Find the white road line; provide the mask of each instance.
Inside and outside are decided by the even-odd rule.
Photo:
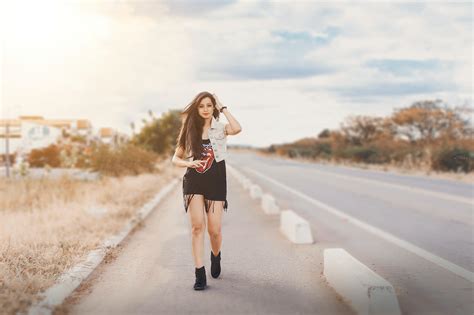
[[[341,211],[292,188],[269,177],[257,171],[247,167],[244,167],[244,169],[269,182],[292,193],[326,211],[341,218],[346,219],[351,223],[388,241],[425,259],[471,282],[474,282],[474,273],[429,252],[417,246],[399,238],[378,228],[364,222]]]
[[[389,187],[411,192],[414,192],[434,197],[467,204],[473,206],[474,204],[474,198],[468,198],[454,195],[442,192],[433,191],[420,188],[413,187],[391,183],[373,179],[361,178],[356,176],[352,176],[339,174],[332,172],[324,171],[312,168],[311,167],[311,171],[313,171],[339,178],[345,179],[374,184],[381,186]],[[471,211],[474,211],[474,207],[471,206]]]

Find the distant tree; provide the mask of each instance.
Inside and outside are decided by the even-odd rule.
[[[153,110],[149,110],[148,113],[151,119],[153,120],[157,119],[156,118],[153,112],[151,111]]]
[[[358,116],[349,116],[341,125],[341,131],[344,136],[350,144],[355,145],[362,145],[370,143],[376,140],[381,137],[386,137],[393,134],[393,131],[390,125],[390,121],[382,117],[378,117],[364,116],[360,115]]]
[[[178,110],[171,110],[156,119],[151,113],[150,116],[153,117],[151,121],[145,123],[141,130],[133,138],[131,142],[159,154],[169,154],[173,152],[181,124],[180,111]]]
[[[472,126],[469,117],[464,117],[466,113],[472,113],[472,109],[465,105],[459,107],[451,108],[440,100],[428,100],[415,102],[410,107],[398,109],[395,111],[391,118],[394,123],[397,127],[397,132],[405,137],[412,142],[424,144],[429,144],[433,143],[435,139],[442,137],[454,140],[466,137],[472,135]]]
[[[322,130],[318,135],[318,138],[322,139],[323,138],[329,138],[331,133],[329,129],[325,128],[327,129]]]
[[[70,142],[75,142],[85,144],[87,143],[87,139],[86,136],[82,135],[78,135],[80,134],[76,135],[72,135],[70,139],[72,141]]]
[[[168,154],[173,154],[175,149],[176,144],[176,140],[179,134],[180,129],[182,122],[180,114],[182,110],[170,110],[162,116],[160,120],[162,133],[165,138],[163,153]]]

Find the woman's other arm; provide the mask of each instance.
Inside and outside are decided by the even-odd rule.
[[[226,134],[229,135],[234,135],[240,133],[242,130],[242,128],[238,121],[233,117],[227,109],[226,107],[223,111],[223,112],[229,123],[225,125]]]
[[[227,119],[229,123],[225,125],[225,131],[227,135],[234,135],[240,133],[242,130],[242,128],[238,121],[231,115],[229,111],[228,111],[226,107],[222,112],[225,116]],[[219,111],[220,111],[223,106],[216,94],[213,94],[214,99],[215,97],[216,102],[216,106]]]
[[[189,165],[189,161],[183,159],[184,153],[184,151],[182,147],[178,146],[176,149],[172,159],[172,163],[177,166],[180,167],[188,167]]]

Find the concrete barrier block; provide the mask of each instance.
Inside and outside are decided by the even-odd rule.
[[[243,176],[242,174],[234,169],[231,170],[233,170],[232,172],[234,177],[236,177],[236,179],[240,182],[242,182]]]
[[[277,204],[276,203],[275,198],[270,194],[263,194],[262,197],[261,206],[263,210],[266,214],[279,214],[280,212],[280,210]]]
[[[391,284],[355,258],[342,248],[331,248],[324,250],[324,274],[329,284],[341,295],[349,301],[351,305],[358,314],[362,314],[373,315],[377,314],[390,315],[400,315],[401,313],[395,290]]]
[[[261,187],[255,184],[254,184],[250,186],[250,195],[252,199],[256,199],[261,197],[263,193]]]
[[[238,178],[239,183],[243,185],[245,180],[247,180],[247,177],[243,176],[245,175],[239,174],[237,178]]]
[[[238,173],[234,174],[234,175],[240,184],[241,182],[242,184],[243,177],[240,173]]]
[[[304,219],[291,210],[284,210],[280,212],[280,230],[288,239],[294,243],[299,244],[310,244],[314,243],[311,231],[308,221]]]
[[[246,178],[244,179],[243,180],[242,184],[245,190],[250,190],[250,187],[254,184],[249,180],[251,179]]]
[[[228,163],[226,165],[226,169],[228,170],[229,174],[231,174],[242,184],[245,177],[242,173],[235,168],[233,167]]]

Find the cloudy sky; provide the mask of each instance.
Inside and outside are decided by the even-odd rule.
[[[243,127],[243,133],[229,138],[229,143],[261,146],[292,141],[304,137],[316,135],[325,128],[337,128],[348,115],[388,115],[396,108],[408,106],[416,100],[440,98],[453,105],[472,103],[472,47],[473,7],[471,1],[435,3],[426,2],[304,1],[210,0],[192,1],[94,1],[6,1],[2,6],[1,116],[41,115],[47,118],[83,118],[91,120],[95,128],[108,126],[130,134],[130,122],[139,125],[150,109],[157,115],[170,109],[182,109],[202,90],[215,93]]]

